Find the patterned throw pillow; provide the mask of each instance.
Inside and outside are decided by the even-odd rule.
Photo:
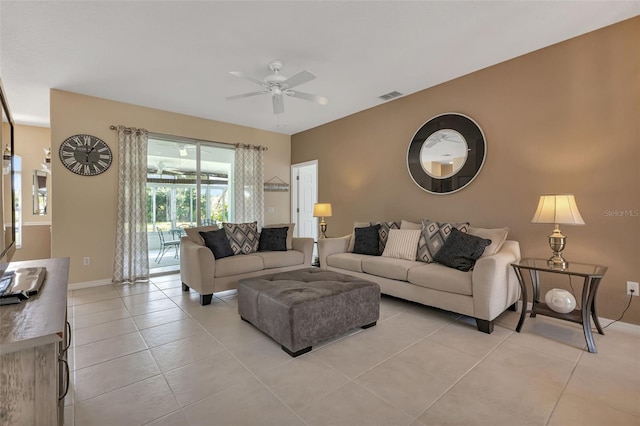
[[[421,235],[418,244],[418,249],[417,260],[428,263],[433,262],[435,256],[450,235],[452,227],[455,228],[466,234],[468,231],[469,223],[440,223],[423,218]]]
[[[249,223],[241,223],[237,224],[231,223],[223,223],[223,227],[229,240],[232,249],[235,255],[240,254],[248,254],[257,251],[259,242],[259,235],[256,221]]]
[[[400,222],[394,222],[371,222],[370,225],[380,225],[379,234],[378,241],[379,239],[379,252],[383,254],[388,238],[390,229],[400,229]]]

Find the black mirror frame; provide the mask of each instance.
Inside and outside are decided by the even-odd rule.
[[[471,118],[465,115],[457,113],[447,113],[433,117],[420,127],[414,135],[409,145],[407,153],[407,166],[411,178],[420,188],[432,194],[441,195],[457,192],[471,183],[479,173],[483,166],[486,156],[486,140],[480,126]],[[453,175],[440,179],[430,176],[421,165],[420,155],[423,144],[433,133],[444,129],[453,129],[462,135],[466,141],[468,149],[467,159],[462,167]]]

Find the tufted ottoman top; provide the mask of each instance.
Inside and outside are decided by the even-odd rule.
[[[368,327],[375,324],[379,316],[380,287],[376,283],[341,273],[314,268],[307,268],[264,276],[243,279],[238,282],[238,310],[241,318],[249,322],[278,342],[290,355],[295,356],[310,349],[313,344],[338,335],[356,327]]]

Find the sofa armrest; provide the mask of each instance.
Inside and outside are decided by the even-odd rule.
[[[292,249],[304,253],[304,265],[310,267],[312,262],[312,258],[313,248],[314,243],[313,238],[293,238],[292,243]]]
[[[180,273],[182,283],[193,289],[202,295],[206,295],[214,293],[215,259],[213,253],[208,247],[197,244],[188,237],[181,237],[180,248]]]
[[[500,251],[493,255],[481,258],[477,261],[473,270],[472,277],[474,312],[475,317],[489,321],[493,320],[507,308],[517,302],[520,296],[520,287],[512,267],[510,265],[520,260],[520,247],[517,241],[505,241]]]
[[[347,252],[349,245],[351,234],[345,236],[336,238],[324,238],[318,240],[318,253],[320,266],[323,270],[327,268],[326,258],[330,255],[339,253],[343,253]]]

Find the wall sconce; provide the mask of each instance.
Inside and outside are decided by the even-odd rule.
[[[554,232],[548,237],[550,247],[553,251],[553,255],[548,261],[549,267],[553,269],[566,269],[569,263],[563,258],[562,253],[566,245],[566,238],[561,232],[558,224],[581,225],[585,224],[578,210],[575,200],[574,195],[568,194],[561,195],[544,195],[540,196],[539,202],[535,213],[532,219],[532,223],[537,223],[554,224]]]
[[[3,163],[2,161],[3,169],[3,174],[9,174],[11,169],[11,151],[9,145],[7,144],[4,149],[3,154]]]
[[[44,153],[45,151],[45,156],[44,160],[41,164],[43,171],[48,172],[46,173],[51,173],[51,152],[50,148],[43,148]]]
[[[329,203],[315,203],[313,210],[313,217],[321,217],[320,227],[321,233],[320,238],[327,238],[326,233],[327,225],[325,221],[325,217],[332,217],[332,205]]]

